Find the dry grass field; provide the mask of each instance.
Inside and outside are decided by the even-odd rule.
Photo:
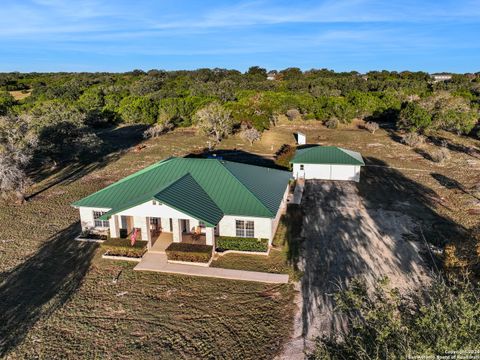
[[[207,139],[188,129],[180,130],[143,142],[134,126],[102,131],[100,135],[106,141],[105,152],[92,163],[86,160],[53,172],[46,167],[32,174],[36,182],[30,191],[31,197],[25,205],[2,203],[0,210],[0,357],[7,355],[11,359],[36,358],[218,358],[269,359],[279,352],[291,332],[294,307],[292,285],[276,286],[242,282],[134,272],[131,264],[102,260],[96,245],[78,243],[71,240],[79,232],[78,213],[68,204],[167,156],[181,156],[200,151],[207,146]],[[477,263],[479,247],[473,238],[467,240],[464,234],[479,224],[479,215],[480,149],[480,142],[444,133],[438,134],[418,150],[399,143],[398,134],[383,128],[373,135],[355,125],[330,131],[316,122],[283,123],[262,135],[261,141],[251,146],[236,136],[225,140],[218,147],[216,151],[237,149],[230,156],[241,160],[255,159],[266,164],[272,163],[272,155],[285,143],[294,143],[292,132],[300,130],[306,133],[309,142],[342,146],[362,153],[368,165],[363,171],[359,190],[369,201],[384,204],[401,202],[422,228],[429,242],[441,244],[452,242],[455,246],[451,252],[453,266]],[[226,255],[214,264],[218,266],[293,273],[287,260],[294,260],[295,251],[276,239],[277,248],[264,263],[258,258]],[[440,138],[445,138],[451,155],[443,164],[430,161],[427,154],[435,149]]]
[[[31,90],[22,91],[18,90],[16,91],[12,91],[8,92],[13,96],[15,100],[22,100],[31,95]]]

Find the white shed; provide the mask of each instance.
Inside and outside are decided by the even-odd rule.
[[[298,132],[297,133],[297,144],[300,145],[305,145],[306,143],[306,135],[304,133]]]
[[[360,173],[361,167],[365,165],[362,157],[360,153],[338,147],[328,146],[314,146],[305,148],[298,149],[294,157],[291,161],[293,168],[293,178],[335,180],[354,181],[358,182],[360,179]]]

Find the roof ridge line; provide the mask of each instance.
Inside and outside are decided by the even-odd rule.
[[[272,212],[247,186],[242,182],[226,167],[222,161],[218,161],[222,166],[232,177],[256,199],[258,203],[260,203],[264,209],[266,209],[269,214],[273,216],[276,216]]]
[[[194,177],[189,171],[182,176],[173,181],[168,185],[166,186],[160,191],[153,196],[153,200],[154,199],[163,203],[174,209],[186,214],[194,218],[204,222],[210,225],[215,226],[217,225],[204,218],[194,215],[172,203],[169,201],[165,201],[165,199],[162,199],[160,194],[165,191],[169,188],[183,179],[189,177],[199,188],[207,197],[219,211],[223,217],[225,214],[221,208],[218,205],[210,196],[198,181]]]
[[[164,186],[157,192],[152,196],[154,196],[163,191],[174,185],[176,183],[185,177],[189,175],[193,178],[196,183],[201,187],[201,186],[194,178],[192,174],[188,171],[183,175],[175,179],[168,183]],[[202,188],[203,190],[203,187]]]
[[[355,152],[354,150],[344,149],[346,148],[341,147],[337,147],[337,148],[352,159],[359,162],[361,161],[351,154],[349,153],[351,152]],[[359,152],[356,152],[357,153],[361,155]],[[363,163],[365,162],[363,161],[362,161]]]
[[[104,191],[115,187],[120,184],[122,184],[127,181],[137,177],[137,176],[142,175],[152,170],[157,168],[157,167],[166,163],[175,158],[176,157],[169,157],[167,158],[159,161],[152,164],[125,177],[89,195],[77,201],[72,204],[74,206],[78,201],[88,199],[88,198]]]
[[[179,180],[181,179],[188,174],[188,173],[181,177],[176,179],[172,181],[168,184],[162,187],[158,191],[156,190],[154,195],[145,194],[138,196],[134,199],[128,202],[128,207],[115,208],[111,208],[107,213],[104,214],[104,216],[108,214],[109,213],[111,213],[110,216],[120,212],[131,207],[133,207],[142,204],[143,199],[146,195],[150,196],[150,199],[154,199],[154,196],[159,193],[160,193],[167,188],[171,186]],[[142,201],[139,202],[139,199],[142,199]]]

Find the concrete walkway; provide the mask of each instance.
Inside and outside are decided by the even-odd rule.
[[[166,254],[158,253],[153,253],[147,252],[143,257],[141,262],[133,269],[137,271],[147,271],[178,274],[193,276],[197,276],[218,278],[235,280],[252,281],[266,283],[288,283],[289,276],[285,274],[277,274],[260,272],[237,270],[218,268],[205,267],[192,265],[167,263],[167,259]]]
[[[303,195],[305,183],[305,180],[303,179],[297,179],[295,189],[294,188],[293,200],[290,202],[293,204],[297,204],[298,206],[301,202]]]

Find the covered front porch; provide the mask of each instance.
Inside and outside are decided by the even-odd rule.
[[[160,233],[152,234],[152,245],[149,250],[152,252],[164,253],[166,248],[173,242],[173,233],[161,232]],[[204,245],[207,245],[207,240],[205,235],[203,234],[195,236],[192,236],[192,234],[184,233],[182,235],[181,242],[184,243]]]
[[[167,247],[173,242],[179,242],[214,246],[215,240],[216,227],[206,227],[200,221],[191,218],[189,219],[176,218],[123,215],[112,215],[109,221],[109,229],[111,238],[129,237],[136,232],[138,240],[147,241],[147,249],[158,252],[164,252]]]

